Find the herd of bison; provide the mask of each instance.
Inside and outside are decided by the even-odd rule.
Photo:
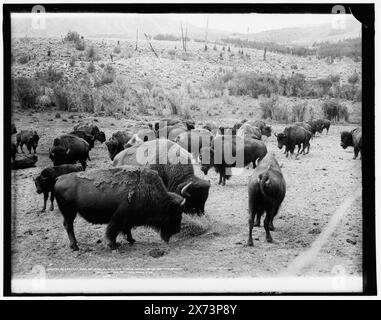
[[[254,169],[248,181],[249,231],[247,245],[253,247],[252,228],[260,225],[261,216],[265,213],[264,226],[268,243],[273,241],[270,231],[274,230],[273,221],[286,195],[286,182],[276,157],[298,157],[309,153],[311,141],[324,131],[329,134],[330,120],[322,119],[295,123],[285,128],[283,132],[276,133],[262,120],[243,120],[229,127],[219,126],[212,120],[197,128],[194,121],[166,118],[159,121],[154,121],[123,131],[117,131],[107,140],[104,132],[94,124],[82,123],[75,126],[71,132],[52,139],[49,155],[53,165],[43,169],[34,179],[36,192],[43,195],[43,212],[50,194],[50,210],[54,210],[54,199],[61,213],[72,251],[78,250],[73,224],[77,213],[92,224],[107,224],[105,239],[107,246],[114,251],[120,245],[115,241],[121,232],[132,245],[135,241],[130,230],[138,226],[148,226],[159,232],[161,238],[166,242],[181,229],[182,214],[204,216],[212,181],[198,177],[195,173],[198,167],[206,176],[212,167],[219,175],[219,184],[223,187],[233,174],[232,168],[243,169],[251,165]],[[33,167],[38,159],[39,128],[18,128],[12,123],[11,163],[13,171]],[[91,150],[96,142],[106,144],[113,167],[109,168],[86,170],[87,161],[91,161]],[[343,148],[353,147],[355,160],[362,147],[361,127],[348,131],[344,131],[336,138]],[[276,136],[279,150],[285,147],[284,155],[269,152],[263,137]],[[24,144],[29,153],[24,155]]]

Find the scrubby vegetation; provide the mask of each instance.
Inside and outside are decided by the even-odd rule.
[[[154,40],[171,41],[180,41],[180,37],[174,36],[176,35],[168,34],[158,34],[153,37]],[[188,38],[187,41],[189,40]]]

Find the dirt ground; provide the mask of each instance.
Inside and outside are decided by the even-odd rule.
[[[245,247],[248,234],[248,208],[247,185],[252,169],[247,169],[243,176],[233,176],[224,187],[218,185],[218,175],[211,170],[208,177],[213,182],[206,205],[206,215],[200,218],[184,215],[182,231],[171,239],[167,246],[152,229],[140,227],[132,231],[137,242],[130,246],[121,235],[118,239],[123,245],[114,252],[104,246],[105,225],[91,225],[77,215],[74,226],[80,250],[75,252],[70,251],[68,238],[63,226],[63,220],[56,203],[54,211],[39,212],[43,205],[42,195],[36,193],[33,178],[44,168],[52,165],[47,153],[55,137],[71,131],[73,126],[80,121],[94,121],[106,134],[107,140],[113,132],[126,128],[129,124],[128,120],[86,115],[61,113],[61,118],[54,118],[55,112],[35,113],[14,113],[14,120],[18,130],[32,128],[37,129],[41,137],[37,152],[39,159],[35,168],[13,171],[12,184],[12,278],[31,278],[37,265],[44,266],[48,278],[105,277],[238,277],[247,276],[251,277],[276,276],[285,271],[292,261],[310,247],[326,226],[329,220],[340,206],[362,183],[360,159],[352,160],[353,148],[343,150],[340,146],[340,131],[352,129],[355,125],[333,125],[328,135],[324,133],[312,140],[310,153],[296,160],[288,158],[277,148],[275,136],[264,139],[269,151],[274,151],[281,165],[287,186],[286,198],[274,222],[276,230],[272,233],[275,243],[266,243],[262,222],[260,228],[253,228],[254,247]],[[362,276],[362,202],[355,201],[310,266],[302,271],[299,275],[331,275],[334,267],[338,265],[343,266],[347,274]],[[87,169],[112,167],[105,144],[98,143],[90,153],[91,160]],[[154,257],[153,248],[165,251],[161,257]],[[284,130],[285,125],[272,124],[274,131]],[[198,167],[197,175],[204,176]]]

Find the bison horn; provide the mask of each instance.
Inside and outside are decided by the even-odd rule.
[[[277,137],[279,135],[275,132],[274,131],[274,136]]]
[[[260,158],[258,157],[255,161],[255,166],[257,167],[259,163]]]
[[[189,183],[183,187],[180,193],[181,195],[186,197],[190,197],[190,195],[187,191],[187,188],[193,183],[191,182]]]
[[[66,154],[69,154],[70,153],[70,149],[67,149]]]
[[[180,202],[180,207],[183,207],[185,204],[186,200],[185,197],[181,203]]]

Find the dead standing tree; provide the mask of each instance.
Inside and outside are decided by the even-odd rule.
[[[185,35],[184,37],[184,35],[182,23],[181,24],[181,35],[183,50],[186,52],[187,35],[188,24],[186,24]]]
[[[139,50],[138,49],[138,27],[136,30],[136,42],[135,51]]]
[[[159,58],[158,54],[157,54],[152,45],[147,34],[145,32],[144,34],[148,42],[151,49],[157,58]]]

